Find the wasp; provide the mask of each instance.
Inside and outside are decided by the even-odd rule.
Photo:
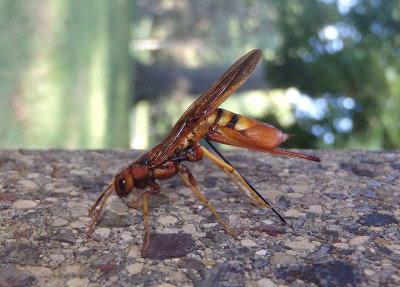
[[[250,77],[261,57],[261,50],[255,49],[246,54],[238,60],[202,95],[193,103],[179,119],[166,139],[115,175],[112,183],[105,189],[89,212],[90,217],[103,198],[103,200],[85,236],[89,236],[104,206],[111,194],[115,191],[120,198],[127,197],[134,189],[136,193],[136,202],[130,201],[126,203],[128,207],[138,209],[140,197],[142,194],[142,208],[145,219],[146,241],[141,252],[144,257],[150,245],[149,218],[147,203],[147,196],[156,194],[160,192],[160,188],[156,181],[168,179],[179,173],[184,182],[203,203],[207,205],[228,233],[237,239],[237,235],[232,230],[220,217],[209,201],[200,192],[195,179],[190,171],[182,162],[186,161],[193,162],[200,161],[205,156],[212,160],[216,165],[226,172],[242,193],[255,203],[271,209],[280,219],[284,224],[286,221],[232,165],[215,147],[212,142],[236,146],[258,151],[301,158],[313,161],[320,162],[319,158],[290,151],[279,149],[280,144],[293,136],[289,134],[285,134],[275,127],[241,115],[222,109],[218,107],[238,88]],[[204,138],[218,156],[218,157],[199,144],[199,140]],[[140,192],[147,188],[143,193]],[[241,182],[241,186],[237,180]]]

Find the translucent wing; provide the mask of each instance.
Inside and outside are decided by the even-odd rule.
[[[154,150],[155,152],[150,156],[152,165],[156,165],[160,164],[170,157],[187,135],[195,129],[203,119],[215,111],[216,108],[220,105],[238,88],[248,79],[258,63],[261,56],[261,50],[256,49],[249,52],[239,59],[201,96],[190,106],[177,122],[166,139],[158,146]]]

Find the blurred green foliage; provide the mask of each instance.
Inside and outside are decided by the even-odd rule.
[[[128,115],[131,96],[130,85],[131,80],[129,46],[130,27],[133,9],[129,1],[108,1],[50,0],[16,1],[0,1],[1,41],[0,89],[1,93],[0,135],[2,148],[70,148],[129,147]]]
[[[307,118],[299,119],[295,133],[311,129],[313,125],[318,125],[327,132],[334,134],[335,139],[333,147],[391,149],[400,147],[400,135],[398,131],[400,99],[400,1],[313,1],[284,0],[279,2],[278,9],[279,13],[278,24],[282,37],[281,44],[274,59],[268,63],[269,79],[273,86],[284,88],[294,87],[315,98],[323,99],[327,104],[327,110],[323,118],[318,120]],[[339,121],[344,118],[350,119],[354,128],[347,132],[340,132]],[[341,106],[345,97],[353,98],[357,106],[347,111]],[[325,146],[320,140],[314,144]],[[309,147],[309,142],[303,145]]]
[[[384,149],[398,148],[400,144],[400,133],[396,130],[400,119],[400,2],[393,0],[384,1],[372,0],[345,1],[339,0],[269,0],[218,1],[122,0],[109,1],[47,0],[0,0],[0,148],[82,148],[127,147],[137,142],[139,147],[150,147],[161,140],[187,106],[200,92],[193,86],[200,85],[206,90],[219,75],[207,80],[189,79],[187,71],[205,68],[205,76],[220,67],[226,68],[247,51],[254,48],[263,48],[263,64],[266,71],[265,84],[253,91],[252,96],[232,96],[226,106],[284,128],[285,132],[295,133],[297,137],[288,144],[293,147],[316,148],[320,147]],[[134,59],[137,66],[151,68],[161,63],[170,67],[183,67],[187,70],[174,77],[161,77],[155,69],[144,78],[140,69],[133,74]],[[141,86],[144,82],[160,91],[137,94],[132,88]],[[165,83],[171,84],[172,88],[166,90]],[[175,72],[174,68],[168,68],[167,73]],[[268,113],[259,113],[260,106]]]

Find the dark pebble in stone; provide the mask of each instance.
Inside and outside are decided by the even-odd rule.
[[[393,223],[397,224],[398,222],[394,216],[393,215],[377,213],[371,213],[361,216],[359,219],[360,224],[368,226],[377,226],[375,227],[381,226],[385,226],[390,224]]]
[[[400,170],[400,163],[395,163],[391,164],[392,168],[398,170]]]
[[[352,223],[349,225],[343,225],[343,229],[353,234],[353,235],[360,236],[369,235],[370,231],[368,228],[364,228],[361,226],[357,224]],[[334,239],[337,240],[337,239],[338,238]]]
[[[219,223],[213,228],[220,230],[224,229],[224,228],[217,218],[211,213],[211,215],[210,213],[206,219],[206,222],[209,223]],[[199,213],[200,214],[204,213],[208,213],[211,211],[207,208],[203,208]],[[222,221],[226,222],[227,220],[227,216],[226,218],[225,214],[219,214],[222,220]]]
[[[179,266],[180,268],[191,269],[198,270],[196,271],[202,272],[205,270],[205,266],[199,261],[192,259],[188,258],[190,259],[179,261]]]
[[[279,209],[288,209],[290,206],[290,201],[289,201],[283,196],[279,197],[274,203],[274,207],[278,208]]]
[[[388,258],[389,260],[393,262],[398,264],[399,262],[400,264],[400,255],[396,254],[391,254]]]
[[[14,219],[6,219],[5,222],[7,224],[12,225],[17,223],[18,221]]]
[[[378,209],[379,209],[379,205],[374,203],[369,203],[366,201],[360,201],[362,202],[358,202],[358,203],[354,208],[355,212],[356,210],[359,214],[372,212]]]
[[[340,167],[346,170],[348,170],[357,175],[362,176],[371,177],[375,177],[375,172],[370,170],[360,168],[354,164],[342,163],[341,162]]]
[[[69,175],[68,169],[67,169],[63,166],[58,166],[52,165],[52,169],[53,169],[51,173],[50,172],[50,177],[53,178],[67,178]]]
[[[244,271],[240,268],[235,267],[232,265],[226,263],[222,263],[217,265],[210,269],[205,272],[205,276],[204,280],[199,280],[195,281],[195,286],[200,287],[207,287],[211,286],[216,287],[228,286],[233,287],[245,286],[245,280]]]
[[[386,250],[389,251],[389,254],[383,254],[379,249],[381,247],[377,247],[379,248],[374,250],[374,252],[370,252],[369,250],[364,251],[364,255],[366,259],[373,261],[378,261],[382,260],[388,256],[385,255],[389,255],[391,254],[390,250]]]
[[[93,241],[100,242],[101,241],[101,237],[99,235],[95,234],[91,234],[90,237],[90,239],[95,240]]]
[[[341,258],[345,258],[350,255],[354,252],[354,249],[343,249],[339,251],[338,252],[342,255],[340,256],[344,256]]]
[[[15,159],[8,157],[4,156],[0,156],[0,167],[5,164],[10,162],[14,163],[15,161]]]
[[[14,239],[18,239],[17,240],[22,238],[29,239],[31,235],[31,232],[28,230],[18,230],[13,233],[13,235]]]
[[[15,163],[13,169],[14,171],[23,172],[27,170],[27,167],[25,163],[23,162],[19,162],[19,161]]]
[[[136,225],[143,222],[143,218],[142,216],[138,216],[134,214],[132,215],[119,215],[113,212],[106,211],[97,222],[97,226],[100,227],[112,228],[115,227],[121,228],[128,227],[134,225]]]
[[[217,230],[213,230],[206,233],[206,238],[210,239],[214,242],[219,244],[225,242],[231,236],[225,232],[223,233],[218,232]]]
[[[98,253],[96,252],[98,251],[93,248],[88,248],[90,249],[86,249],[82,251],[74,250],[74,255],[76,256],[80,256],[88,258],[94,254],[94,253]]]
[[[108,270],[109,271],[104,271],[103,274],[105,277],[109,277],[108,278],[121,273],[121,271],[123,271],[125,266],[122,264],[117,264],[115,265],[111,263],[110,265],[114,265],[114,267],[113,268]],[[128,285],[131,286],[133,285]]]
[[[124,278],[118,282],[122,281],[122,284],[116,284],[116,286],[130,287],[131,286],[157,286],[159,285],[155,283],[163,281],[161,278],[162,278],[161,272],[149,272],[150,274],[143,275],[139,274],[136,274],[132,276]],[[166,286],[175,286],[177,285],[173,285],[169,284]]]
[[[270,264],[270,260],[269,259],[261,258],[262,259],[257,259],[252,263],[254,264],[252,264],[255,269],[261,269]]]
[[[190,234],[186,234],[172,233],[164,234],[154,233],[150,233],[150,245],[145,257],[150,259],[161,260],[172,258],[177,258],[182,257],[195,250],[195,242]]]
[[[15,263],[23,265],[34,265],[38,261],[39,257],[39,250],[37,246],[33,246],[24,244],[18,244],[11,244],[7,247],[3,247],[0,251],[0,263]]]
[[[307,282],[313,283],[319,286],[340,286],[349,285],[353,286],[360,282],[360,276],[358,272],[354,266],[349,264],[342,261],[337,260],[325,263],[319,264],[315,264],[311,266],[298,266],[281,268],[278,270],[279,278],[283,279],[290,283],[294,282],[297,278]]]
[[[337,193],[332,193],[328,195],[330,198],[335,199],[343,199],[343,200],[348,198],[345,194]]]
[[[391,255],[392,253],[392,251],[386,247],[384,246],[379,247],[377,250],[380,254],[381,253],[387,255]]]
[[[250,230],[255,231],[256,231],[268,234],[270,236],[271,236],[275,237],[281,234],[287,233],[285,232],[287,231],[280,229],[279,229],[275,227],[271,226],[269,227],[262,227],[250,228]]]
[[[369,158],[367,158],[363,155],[362,154],[359,158],[358,156],[358,161],[360,161],[360,163],[365,164],[376,165],[378,166],[383,164],[383,162],[381,161]]]
[[[28,273],[22,271],[18,269],[11,265],[9,265],[2,268],[0,268],[0,286],[9,287],[19,287],[32,286],[32,284],[36,279],[35,277]]]
[[[97,267],[103,272],[107,272],[113,269],[117,266],[116,264],[109,263],[103,264],[102,264]]]
[[[226,251],[226,256],[237,261],[241,261],[248,258],[252,258],[254,256],[254,252],[250,249],[247,247],[238,246],[236,247],[232,246],[229,250]]]
[[[212,176],[208,177],[200,184],[203,186],[207,188],[210,188],[215,187],[220,180],[220,179],[216,177],[210,177]]]
[[[307,259],[315,260],[320,258],[325,255],[331,250],[331,246],[321,246],[319,249],[308,256]]]
[[[72,233],[57,233],[50,236],[50,239],[58,242],[67,243],[71,245],[75,245],[76,240],[76,236]]]
[[[204,245],[210,247],[208,248],[213,248],[217,247],[218,244],[211,239],[210,238],[202,237],[198,239],[204,244]]]
[[[17,198],[15,194],[11,193],[0,193],[0,201],[5,201],[14,202]]]
[[[368,188],[356,188],[354,192],[357,195],[361,195],[365,196],[369,198],[377,199],[378,197],[378,196],[372,189]]]
[[[98,259],[93,262],[94,266],[98,267],[99,269],[101,265],[111,264],[109,263],[114,260],[115,256],[114,255],[110,253],[106,253],[106,254],[101,255]]]
[[[379,181],[375,180],[371,180],[367,182],[367,185],[373,187],[381,187],[382,185]]]
[[[390,174],[388,177],[389,182],[391,183],[395,181],[399,176],[399,174]]]

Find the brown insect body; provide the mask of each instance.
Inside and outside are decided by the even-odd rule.
[[[261,54],[261,50],[253,50],[242,57],[209,88],[202,96],[195,101],[181,117],[175,125],[167,138],[161,143],[142,156],[126,168],[121,170],[114,178],[113,182],[102,194],[89,212],[89,217],[104,196],[105,197],[87,233],[89,235],[107,200],[114,190],[119,197],[126,197],[132,190],[136,188],[136,203],[128,202],[129,207],[139,208],[140,189],[144,189],[148,185],[151,189],[143,193],[142,206],[146,224],[146,242],[142,251],[142,255],[146,253],[150,243],[147,203],[146,198],[148,194],[155,194],[159,192],[159,187],[155,181],[167,179],[180,172],[185,183],[211,210],[228,232],[235,237],[235,233],[224,223],[212,206],[204,197],[197,188],[197,183],[187,167],[182,164],[183,161],[200,161],[204,154],[227,173],[230,178],[247,197],[254,202],[271,209],[285,222],[276,210],[249,184],[247,180],[238,173],[227,160],[217,151],[222,160],[217,158],[197,142],[204,137],[208,142],[213,141],[225,144],[237,146],[259,151],[298,157],[319,162],[318,158],[289,151],[277,149],[280,144],[291,137],[272,126],[219,108],[217,107],[227,98],[249,77],[259,61]],[[241,182],[245,189],[238,184],[233,175]]]

